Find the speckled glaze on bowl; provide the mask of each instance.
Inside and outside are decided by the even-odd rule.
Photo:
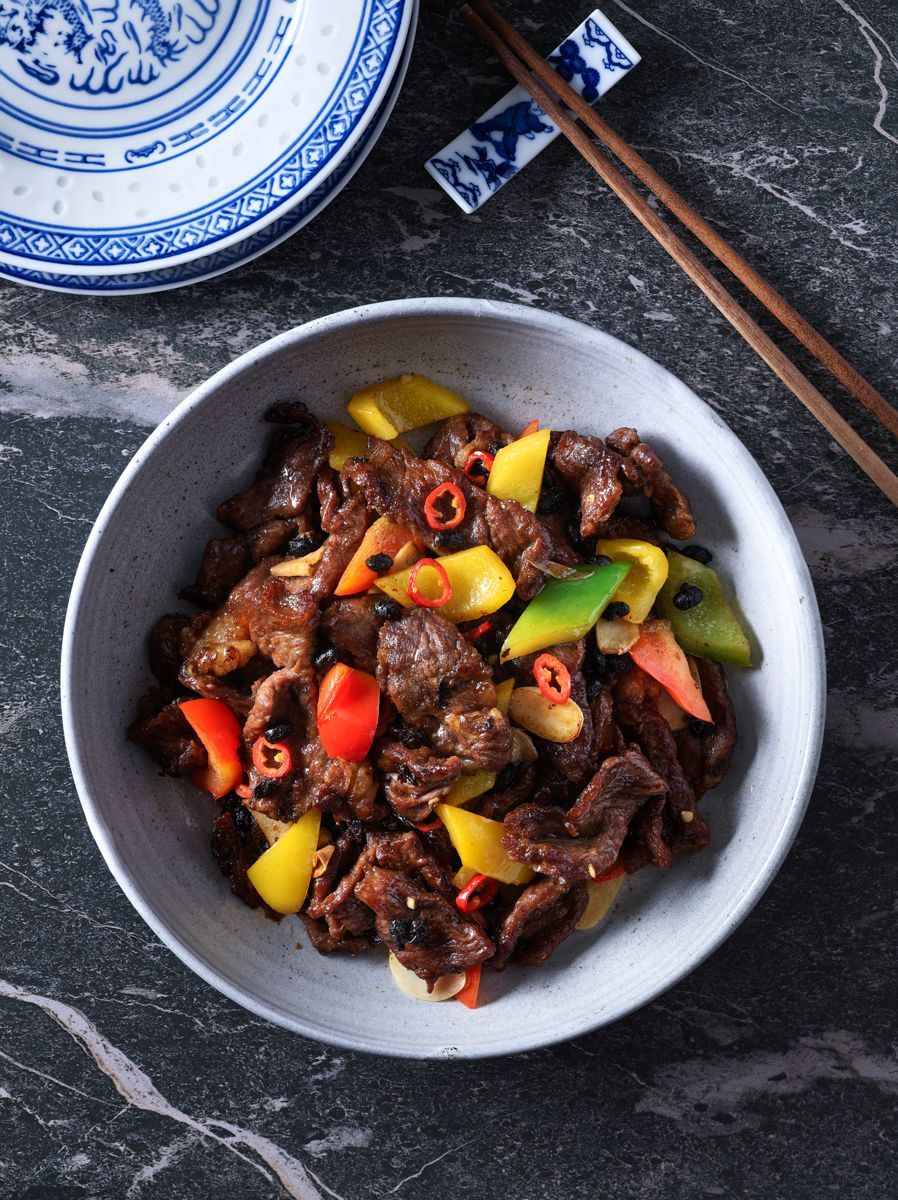
[[[715,413],[667,371],[634,349],[596,330],[552,314],[487,301],[414,299],[362,307],[324,318],[281,335],[237,360],[189,395],[147,440],[118,481],[92,531],[74,582],[62,649],[62,707],[72,769],[90,828],[120,886],[156,934],[201,977],[246,1008],[304,1036],[355,1049],[407,1057],[478,1057],[532,1049],[605,1025],[643,1005],[692,970],[736,928],[769,885],[794,837],[811,792],[823,730],[825,664],[818,613],[809,576],[786,515],[753,458]],[[406,999],[392,984],[383,953],[353,958],[319,957],[295,919],[276,925],[234,900],[208,851],[212,807],[188,785],[160,777],[147,757],[123,737],[138,695],[150,681],[144,641],[151,625],[164,611],[180,608],[176,589],[192,577],[218,501],[251,480],[266,433],[258,418],[273,401],[299,396],[322,418],[339,416],[350,393],[366,382],[408,371],[431,374],[513,430],[535,416],[547,424],[600,434],[631,423],[660,450],[694,502],[701,541],[714,548],[716,565],[733,586],[759,652],[756,670],[729,672],[742,738],[726,781],[702,805],[711,822],[712,846],[665,872],[646,870],[629,880],[611,916],[592,933],[573,935],[545,968],[484,973],[482,1006],[472,1012],[457,1003],[426,1005]]]

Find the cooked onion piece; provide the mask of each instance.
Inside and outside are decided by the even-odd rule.
[[[583,726],[584,716],[578,704],[570,699],[563,704],[555,704],[542,695],[537,687],[516,687],[511,695],[509,706],[509,716],[517,724],[539,737],[557,743],[571,742],[578,736]]]
[[[437,979],[431,992],[427,992],[427,984],[417,975],[403,966],[392,952],[389,955],[390,971],[399,989],[412,999],[430,1002],[438,1002],[451,999],[464,987],[466,976],[465,972],[445,975]]]

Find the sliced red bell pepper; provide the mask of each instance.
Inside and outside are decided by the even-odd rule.
[[[539,430],[539,422],[537,418],[533,418],[526,425],[518,436],[518,440],[520,440],[531,435]]]
[[[651,620],[643,622],[639,639],[628,652],[636,665],[661,684],[679,706],[694,717],[712,724],[713,719],[699,687],[691,674],[686,656],[676,641],[670,623],[665,620]]]
[[[322,682],[317,707],[317,722],[320,739],[329,757],[359,763],[365,758],[371,748],[378,722],[380,691],[373,676],[338,662],[327,674]]]
[[[197,787],[210,792],[214,799],[218,799],[230,792],[241,782],[244,768],[239,755],[241,740],[241,727],[234,714],[224,702],[214,699],[198,699],[181,702],[179,708],[207,751],[209,765],[191,776],[191,780]]]
[[[466,970],[466,982],[460,991],[456,993],[454,998],[470,1009],[474,1009],[476,1006],[481,975],[481,963]]]
[[[379,576],[377,572],[367,566],[367,560],[383,553],[393,559],[401,548],[414,539],[413,535],[407,528],[389,521],[384,517],[380,517],[368,528],[359,547],[345,569],[335,589],[335,594],[339,596],[354,595],[368,590]]]

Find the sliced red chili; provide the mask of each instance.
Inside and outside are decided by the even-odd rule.
[[[293,764],[292,753],[287,743],[282,741],[274,742],[269,742],[264,736],[260,736],[253,745],[252,753],[253,763],[258,772],[267,778],[276,779],[283,777],[291,770]]]
[[[427,833],[433,832],[442,826],[442,822],[439,817],[435,816],[431,821],[419,824],[416,827],[420,832]]]
[[[458,893],[455,900],[456,905],[464,914],[470,914],[478,911],[492,901],[498,892],[498,881],[483,874],[475,874],[465,886]]]
[[[622,864],[614,867],[596,878],[593,882],[600,883],[606,882],[619,876],[626,873],[626,867]]]
[[[436,531],[444,531],[456,528],[464,518],[466,507],[466,501],[463,493],[457,485],[447,481],[434,488],[425,499],[425,516],[429,527]]]
[[[532,434],[539,430],[539,424],[538,419],[534,418],[524,427],[519,436],[519,440]]]
[[[241,783],[235,787],[234,791],[237,796],[242,799],[250,799],[252,796],[252,790],[248,785]]]
[[[488,620],[484,620],[474,628],[463,635],[470,641],[475,642],[491,631],[493,627],[493,623]]]
[[[570,673],[568,669],[558,658],[551,654],[545,653],[539,656],[534,663],[533,674],[541,694],[551,702],[557,704],[565,704],[570,697],[572,685]]]
[[[479,486],[484,486],[496,457],[488,452],[477,450],[470,454],[464,466],[464,473],[466,477]]]
[[[430,608],[440,608],[447,604],[451,598],[452,592],[452,586],[446,571],[437,560],[430,558],[421,558],[413,567],[410,574],[407,587],[407,593],[412,600],[421,607]],[[425,567],[431,568],[436,572],[440,585],[440,594],[434,598],[425,597],[419,590],[417,581],[420,570]]]

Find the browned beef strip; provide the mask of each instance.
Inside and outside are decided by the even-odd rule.
[[[674,484],[662,461],[649,445],[641,441],[636,430],[628,427],[622,427],[609,434],[605,440],[607,445],[629,461],[638,472],[634,490],[648,498],[656,521],[668,535],[679,540],[689,539],[695,535],[696,526],[689,500]]]
[[[154,627],[149,638],[149,658],[152,671],[161,684],[170,689],[176,689],[179,685],[179,672],[183,656],[183,644],[185,635],[190,642],[191,619],[186,616],[178,613],[164,615]]]
[[[336,597],[322,612],[320,627],[321,631],[338,651],[341,659],[361,670],[371,673],[375,673],[377,662],[378,634],[382,621],[374,611],[376,596]]]
[[[464,767],[499,771],[510,761],[511,733],[507,718],[496,707],[496,691],[491,668],[451,622],[432,610],[414,608],[382,626],[379,641],[377,677],[379,685],[407,724],[422,731],[441,755],[458,754]]]
[[[311,578],[310,595],[318,602],[332,595],[343,573],[362,541],[368,524],[368,519],[363,498],[357,494],[346,499],[334,515],[330,523],[330,531],[324,543],[324,552]]]
[[[215,608],[223,604],[232,588],[241,580],[249,569],[261,560],[278,552],[296,533],[303,520],[273,519],[248,532],[235,534],[228,537],[211,539],[206,545],[195,583],[179,591],[179,597],[202,607]]]
[[[367,951],[376,943],[373,935],[354,936],[341,929],[337,935],[332,933],[326,920],[310,918],[306,913],[299,913],[313,947],[317,952],[325,956],[337,951],[354,955]]]
[[[373,832],[368,834],[365,847],[353,863],[350,855],[342,857],[335,870],[346,872],[335,882],[329,877],[327,890],[314,888],[306,910],[314,918],[324,917],[340,908],[355,891],[368,869],[374,865],[402,873],[420,882],[429,889],[449,898],[455,894],[448,872],[424,846],[416,833],[410,830],[400,834]]]
[[[315,483],[317,473],[324,463],[333,444],[333,436],[299,402],[274,406],[266,415],[266,420],[283,426],[272,437],[266,456],[254,482],[248,489],[225,502],[218,509],[217,516],[222,523],[239,532],[253,530],[274,518],[296,518],[303,513]]]
[[[505,816],[503,845],[513,859],[527,863],[543,874],[562,879],[593,879],[607,872],[617,860],[631,821],[649,798],[666,792],[666,782],[656,774],[638,751],[606,759],[580,797],[566,815],[556,808],[531,803],[523,805]]]
[[[737,742],[735,711],[729,696],[725,671],[720,664],[709,659],[695,658],[703,694],[712,716],[715,725],[701,738],[703,755],[704,771],[700,786],[702,791],[716,787],[721,782],[729,767],[732,754]]]
[[[368,869],[355,891],[356,896],[374,912],[377,931],[381,939],[404,966],[430,984],[443,975],[466,971],[494,955],[494,944],[480,926],[462,915],[454,903],[422,886],[402,872],[374,866]]]
[[[542,584],[543,576],[533,563],[545,560],[553,560],[568,564],[575,561],[569,547],[555,544],[548,531],[536,516],[514,501],[497,499],[469,481],[463,473],[435,460],[421,460],[402,448],[376,438],[369,438],[368,460],[348,460],[343,472],[361,489],[368,507],[413,531],[423,543],[442,553],[482,545],[490,546],[509,567],[516,579],[518,595],[525,600],[531,598]],[[460,488],[466,499],[465,517],[457,528],[441,533],[434,532],[428,525],[425,516],[425,500],[434,488],[443,482],[452,482]]]
[[[661,848],[662,840],[671,851],[699,848],[707,844],[709,837],[707,822],[698,810],[696,798],[679,761],[675,739],[667,723],[650,702],[642,696],[640,673],[635,671],[623,677],[616,686],[617,709],[623,726],[637,741],[652,767],[666,782],[668,789],[667,803],[654,811],[654,826],[641,828],[642,839],[654,849],[652,857],[658,866],[668,866],[670,858]]]
[[[497,970],[503,970],[511,957],[525,965],[543,965],[561,942],[571,934],[587,906],[588,894],[585,885],[561,879],[540,879],[530,884],[518,897],[503,919],[497,935],[497,952],[489,964]]]
[[[522,763],[508,766],[499,774],[494,788],[476,799],[465,807],[487,818],[501,821],[507,813],[532,796],[536,782],[536,769],[533,764]]]
[[[177,701],[172,701],[155,713],[132,724],[128,731],[129,738],[147,750],[167,774],[174,776],[188,776],[206,767],[208,759],[204,748],[181,712]]]
[[[242,836],[236,829],[232,815],[229,811],[224,811],[214,820],[211,845],[212,852],[223,875],[229,880],[233,894],[250,907],[263,907],[268,915],[279,921],[281,916],[271,911],[264,904],[247,876],[247,869],[265,848],[264,840],[257,828],[249,837]]]
[[[561,435],[554,453],[554,468],[580,495],[580,535],[585,539],[602,536],[622,494],[621,476],[634,471],[628,461],[606,446],[600,438],[585,436],[569,430]]]
[[[391,740],[382,746],[377,762],[378,768],[384,773],[383,786],[387,801],[398,815],[417,824],[426,823],[436,805],[441,802],[460,775],[461,762],[456,755],[445,757],[436,754],[426,747],[412,748]]]
[[[468,412],[451,417],[443,422],[439,430],[425,446],[423,457],[427,459],[435,459],[459,470],[463,470],[471,454],[478,450],[494,455],[513,440],[512,435],[504,431],[488,418],[475,412]]]
[[[566,814],[565,823],[568,833],[573,837],[605,835],[620,847],[632,817],[649,797],[667,793],[667,784],[653,769],[640,751],[631,749],[624,754],[606,758],[580,797]]]
[[[341,475],[328,465],[323,465],[319,472],[316,483],[317,498],[319,503],[319,522],[322,529],[326,534],[332,532],[336,515],[342,505],[349,498],[349,492]]]

